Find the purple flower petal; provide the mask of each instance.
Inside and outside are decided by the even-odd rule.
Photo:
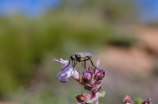
[[[79,73],[76,71],[76,69],[73,69],[73,67],[71,65],[67,66],[68,62],[67,60],[63,60],[63,59],[58,60],[55,58],[55,59],[53,59],[52,61],[57,61],[57,62],[60,62],[62,64],[62,68],[65,68],[65,69],[58,73],[57,76],[58,79],[59,79],[61,82],[65,83],[66,81],[68,81],[68,78],[71,77],[73,75],[74,77],[79,78]],[[66,66],[67,66],[67,67]],[[66,67],[66,68],[65,67]]]

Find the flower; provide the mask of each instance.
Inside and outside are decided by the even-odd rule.
[[[152,104],[151,101],[151,99],[150,98],[146,99],[143,103],[140,104]]]
[[[91,96],[90,95],[85,93],[86,94],[83,94],[75,96],[78,101],[78,102],[82,102],[83,103],[89,100]]]
[[[77,79],[79,78],[79,74],[78,71],[77,72],[75,68],[72,67],[71,65],[67,66],[69,62],[67,60],[63,60],[63,59],[58,60],[55,58],[55,59],[53,59],[52,61],[57,61],[57,62],[60,62],[62,64],[62,68],[65,68],[65,69],[58,73],[57,76],[58,79],[62,82],[64,83],[68,81],[68,78],[72,76]],[[66,66],[67,66],[67,67]],[[66,67],[66,68],[65,68]]]
[[[124,98],[124,101],[123,99],[124,104],[135,104],[128,95]]]

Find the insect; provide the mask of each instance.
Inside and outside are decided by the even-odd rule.
[[[93,63],[91,59],[91,57],[97,54],[98,53],[90,52],[79,52],[75,53],[75,55],[71,55],[69,61],[68,65],[63,69],[63,70],[68,66],[69,66],[71,60],[72,62],[73,69],[76,65],[78,61],[80,63],[81,63],[84,68],[86,69],[86,61],[90,60],[90,61],[92,65],[92,66],[96,68]],[[83,63],[84,61],[84,65]]]

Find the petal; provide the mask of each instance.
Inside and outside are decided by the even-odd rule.
[[[78,79],[79,78],[79,74],[78,71],[76,71],[76,69],[73,68],[71,65],[68,66],[67,65],[68,64],[68,61],[67,60],[63,60],[63,59],[57,60],[56,58],[54,59],[52,61],[56,61],[62,63],[62,68],[65,68],[65,69],[58,73],[57,75],[57,77],[61,82],[65,83],[66,81],[68,81],[69,76],[70,77],[73,75],[76,78]],[[67,67],[66,66],[67,66]],[[66,67],[66,68],[65,67]]]
[[[65,82],[67,81],[69,77],[71,77],[74,72],[75,71],[70,70],[66,70],[68,69],[64,70],[58,73],[57,76],[57,77],[60,81]]]
[[[56,61],[62,63],[61,61],[56,59],[55,57],[52,61]]]
[[[74,72],[72,76],[76,79],[79,79],[79,73],[76,69],[72,71]]]
[[[100,63],[100,57],[98,57],[96,67],[98,67]]]
[[[68,60],[63,60],[61,57],[60,60],[58,60],[55,58],[51,61],[56,61],[62,63],[62,68],[65,68],[69,62]]]
[[[68,81],[68,77],[70,76],[66,76],[62,74],[64,73],[60,72],[57,76],[57,77],[61,82],[66,83],[64,82]]]
[[[60,81],[64,83],[68,81],[68,79],[63,77],[62,78],[61,76]]]

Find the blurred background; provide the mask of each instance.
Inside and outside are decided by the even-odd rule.
[[[96,63],[97,57],[100,57],[100,68],[103,68],[109,72],[103,82],[103,87],[106,92],[105,97],[99,99],[101,104],[117,104],[122,103],[123,98],[128,94],[135,102],[150,97],[152,100],[153,104],[158,102],[157,95],[158,97],[158,10],[158,1],[154,0],[77,0],[0,0],[0,104],[76,104],[77,102],[75,95],[83,93],[87,91],[75,81],[70,78],[68,82],[63,84],[56,77],[57,73],[62,70],[60,63],[52,62],[55,56],[57,59],[62,58],[68,60],[69,56],[79,51],[90,51],[98,53],[98,55],[93,57],[94,64]],[[76,69],[84,71],[79,63],[76,68]],[[89,62],[88,65],[91,66]]]

